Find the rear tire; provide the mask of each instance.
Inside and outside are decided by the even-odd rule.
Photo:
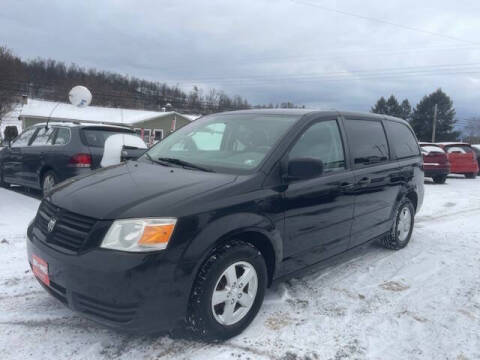
[[[3,176],[3,172],[1,168],[1,163],[0,165],[0,187],[7,188],[11,187],[10,186],[10,184],[6,183],[4,180]]]
[[[228,339],[239,334],[252,322],[262,305],[267,284],[267,270],[265,261],[260,251],[251,244],[239,240],[235,240],[223,245],[212,254],[202,266],[198,274],[193,287],[189,304],[189,309],[187,319],[187,326],[195,336],[207,341],[213,342]],[[241,276],[251,274],[246,277]]]
[[[447,181],[446,180],[447,177],[442,175],[443,176],[437,176],[433,177],[433,179],[434,183],[439,184],[443,184]]]
[[[477,175],[476,173],[468,173],[464,175],[466,176],[465,177],[468,179],[475,179]]]
[[[54,172],[50,170],[45,173],[42,178],[42,193],[44,197],[50,192],[53,187],[57,182],[57,178]]]
[[[398,205],[395,212],[394,222],[391,230],[389,234],[382,239],[382,245],[388,249],[397,250],[404,248],[409,243],[413,231],[414,223],[414,218],[415,210],[413,204],[408,198],[404,198]]]

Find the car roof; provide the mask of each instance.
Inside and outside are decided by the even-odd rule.
[[[75,127],[95,127],[104,128],[106,127],[111,128],[126,129],[134,131],[130,128],[131,127],[125,126],[106,124],[97,123],[83,122],[65,122],[51,121],[53,122],[48,122],[48,126],[49,125],[54,126]],[[46,126],[47,124],[46,122],[42,123],[38,123],[33,125],[33,127],[39,127]]]
[[[254,109],[233,111],[218,113],[216,114],[223,114],[227,115],[234,114],[254,114],[277,115],[296,115],[301,116],[313,114],[321,116],[339,115],[351,117],[357,116],[361,117],[365,117],[391,120],[399,122],[407,123],[404,119],[398,118],[382,114],[378,114],[369,112],[351,111],[344,111],[332,109],[333,110],[328,110],[310,109],[302,108],[300,109]]]

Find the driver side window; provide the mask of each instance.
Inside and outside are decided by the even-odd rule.
[[[345,169],[345,163],[343,145],[338,125],[336,120],[317,122],[307,129],[301,136],[291,150],[289,156],[290,159],[301,158],[311,158],[321,160],[324,166],[324,173],[328,173]]]

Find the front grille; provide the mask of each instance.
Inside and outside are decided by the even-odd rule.
[[[73,295],[76,309],[88,315],[105,319],[112,322],[125,323],[133,319],[138,305],[136,304],[121,304],[123,305],[103,302],[80,294],[74,293]]]
[[[89,234],[96,222],[96,220],[92,218],[70,212],[56,206],[43,199],[38,211],[35,222],[36,226],[40,231],[43,236],[43,241],[73,252],[77,252],[81,250]],[[48,230],[50,219],[57,219],[52,231]]]

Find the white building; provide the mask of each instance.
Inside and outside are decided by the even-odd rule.
[[[145,142],[150,143],[160,140],[171,132],[184,126],[200,116],[194,115],[186,115],[175,112],[176,111],[163,112],[101,107],[97,106],[77,107],[70,104],[34,99],[28,99],[26,104],[17,106],[14,110],[6,114],[2,119],[2,135],[6,125],[16,125],[19,129],[19,133],[24,129],[34,124],[47,121],[81,121],[96,122],[108,124],[123,125],[133,128],[144,138]]]

